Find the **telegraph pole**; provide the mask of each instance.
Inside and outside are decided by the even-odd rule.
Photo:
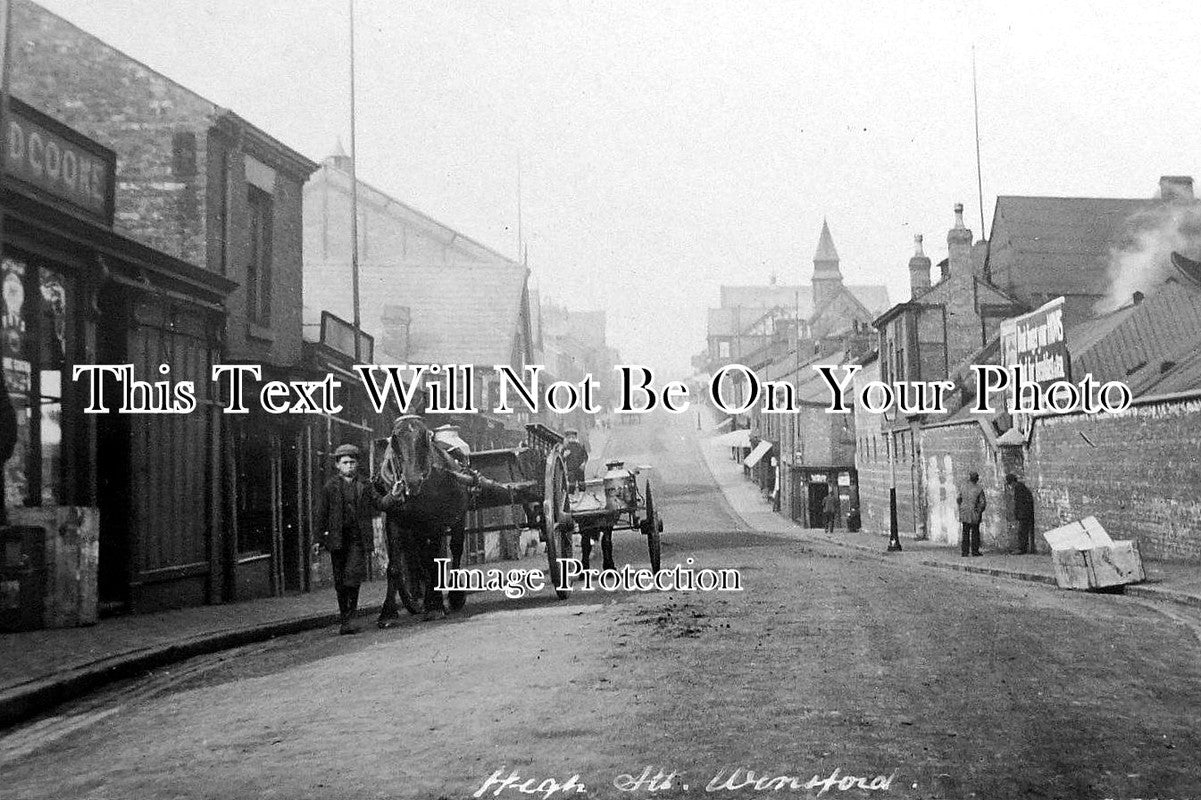
[[[349,0],[350,90],[350,167],[351,201],[351,237],[352,241],[351,258],[353,308],[354,342],[354,356],[356,364],[361,362],[361,327],[358,249],[357,200],[358,196],[356,170],[357,165],[356,148],[355,103],[355,59],[354,36],[354,0]]]

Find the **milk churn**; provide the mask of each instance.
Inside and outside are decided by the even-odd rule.
[[[635,477],[633,473],[625,469],[623,461],[611,461],[606,463],[606,472],[603,478],[603,484],[606,503],[606,508],[612,511],[620,511],[628,509],[635,504],[634,487]]]

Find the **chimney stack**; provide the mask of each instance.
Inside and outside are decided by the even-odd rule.
[[[1193,202],[1195,199],[1193,185],[1193,178],[1189,176],[1162,176],[1159,180],[1160,198],[1169,202]]]
[[[931,288],[931,260],[923,253],[923,238],[920,233],[914,236],[915,246],[915,253],[909,262],[912,298],[916,299]]]
[[[961,275],[968,275],[972,273],[972,248],[973,236],[972,231],[965,226],[963,215],[963,203],[956,203],[954,207],[955,217],[954,227],[947,234],[948,250],[948,272],[950,276]]]

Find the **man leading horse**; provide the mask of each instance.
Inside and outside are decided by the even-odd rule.
[[[388,560],[386,597],[378,623],[380,627],[391,627],[399,619],[398,598],[412,613],[424,612],[424,619],[431,620],[445,616],[442,592],[437,589],[437,560],[441,554],[443,537],[448,537],[452,569],[461,568],[465,536],[466,515],[473,494],[483,494],[488,505],[513,502],[512,492],[506,487],[472,471],[461,460],[466,454],[458,455],[438,444],[420,416],[410,414],[399,417],[394,423],[374,481],[386,514]],[[450,610],[457,611],[463,607],[467,595],[461,590],[450,590],[449,599]]]

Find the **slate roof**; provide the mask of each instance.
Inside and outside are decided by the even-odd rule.
[[[765,310],[778,307],[788,309],[799,307],[801,317],[807,319],[815,312],[811,285],[777,285],[727,286],[720,286],[720,303],[722,310],[736,307],[761,309]],[[875,285],[863,286],[844,286],[873,314],[878,314],[890,307],[887,287]],[[709,316],[712,324],[714,317],[712,308]]]
[[[826,355],[806,356],[800,365],[796,365],[796,350],[790,351],[787,358],[783,358],[774,363],[763,377],[767,380],[784,381],[794,384],[796,393],[795,398],[803,404],[828,406],[831,398],[831,390],[829,385],[821,374],[812,367],[820,365],[829,365],[840,367],[852,362],[858,363],[859,359],[850,359],[845,348]],[[846,374],[841,370],[835,370],[835,378],[841,378]],[[844,395],[848,395],[853,391],[849,385]]]
[[[1077,198],[1013,196],[998,196],[991,230],[989,261],[992,282],[1007,291],[1024,290],[1031,279],[1038,283],[1038,293],[1053,295],[1104,295],[1109,283],[1108,270],[1110,249],[1119,243],[1126,231],[1126,223],[1132,215],[1159,202],[1148,199]]]
[[[1119,380],[1126,382],[1136,397],[1154,390],[1158,393],[1165,391],[1164,386],[1174,386],[1173,391],[1197,388],[1198,384],[1182,386],[1188,376],[1177,371],[1194,369],[1195,352],[1201,348],[1201,287],[1181,280],[1170,280],[1160,286],[1137,305],[1128,306],[1103,318],[1068,329],[1067,336],[1073,380],[1080,380],[1088,372],[1098,381]]]
[[[707,331],[709,336],[733,336],[737,334],[736,323],[737,310],[735,308],[721,307],[721,308],[708,308],[708,316]]]
[[[781,307],[794,308],[799,304],[803,316],[812,312],[812,288],[808,285],[792,285],[776,284],[774,285],[759,285],[739,286],[724,285],[720,287],[720,306],[724,308],[740,307],[747,308],[766,308]]]
[[[1131,378],[1142,390],[1135,394],[1161,395],[1195,391],[1201,387],[1201,350],[1194,341],[1179,355],[1179,359],[1171,369],[1163,370],[1163,364],[1149,364],[1141,373],[1137,373]]]

